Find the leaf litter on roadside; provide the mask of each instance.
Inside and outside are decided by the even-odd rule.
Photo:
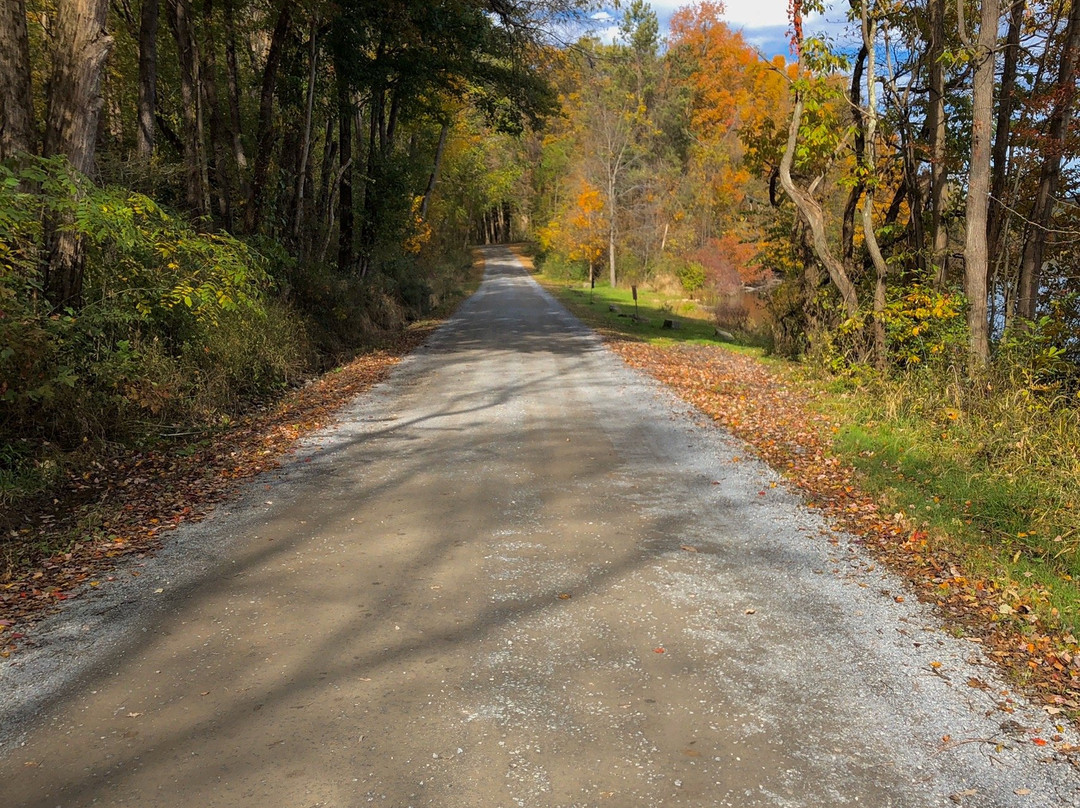
[[[983,648],[987,656],[1010,672],[1011,678],[1031,694],[1049,715],[1080,717],[1080,645],[1074,636],[1043,625],[1027,605],[1006,602],[1006,593],[994,582],[965,573],[963,558],[908,521],[903,514],[886,513],[879,502],[859,489],[854,470],[829,452],[830,439],[842,426],[810,408],[806,393],[787,383],[756,359],[712,346],[690,345],[657,346],[608,333],[603,335],[608,344],[629,365],[649,373],[720,426],[747,443],[760,458],[783,474],[788,484],[802,493],[809,506],[829,518],[833,528],[854,536],[882,562],[910,582],[923,601],[934,604],[949,623]],[[1076,750],[1059,745],[1057,751],[1074,754]],[[1000,709],[1010,710],[1007,700]]]
[[[386,378],[393,366],[425,340],[436,326],[429,324],[407,330],[382,348],[364,354],[292,392],[266,410],[252,413],[181,454],[173,450],[116,451],[110,457],[98,457],[86,468],[70,471],[62,486],[11,528],[4,542],[30,563],[0,569],[0,658],[9,658],[24,641],[33,641],[27,630],[40,618],[55,611],[61,602],[89,591],[102,591],[114,577],[107,574],[124,560],[145,558],[181,523],[201,520],[214,506],[228,498],[243,482],[277,466],[299,438],[328,424],[342,405]],[[67,545],[66,552],[43,556],[36,547]]]

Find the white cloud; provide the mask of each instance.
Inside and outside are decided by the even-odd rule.
[[[788,24],[786,0],[727,0],[725,16],[726,20],[735,26],[743,26],[750,28],[767,26],[784,25]]]
[[[735,27],[745,27],[749,28],[787,24],[787,0],[726,0],[724,18]],[[652,0],[651,5],[660,17],[666,18],[678,8],[689,5],[689,0]]]

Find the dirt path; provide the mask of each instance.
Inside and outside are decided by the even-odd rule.
[[[978,645],[943,635],[929,615],[853,547],[832,545],[817,534],[822,525],[755,462],[732,462],[739,445],[622,364],[524,274],[509,252],[491,249],[488,278],[478,294],[383,386],[356,402],[337,429],[317,436],[294,462],[203,523],[179,530],[168,551],[39,627],[39,644],[0,668],[0,804],[7,806],[509,806],[1080,806],[1080,775],[1040,743],[1058,732],[1043,715],[1014,699],[979,657]]]

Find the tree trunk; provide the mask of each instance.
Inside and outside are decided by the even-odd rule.
[[[157,40],[160,0],[142,0],[140,12],[140,23],[138,39],[139,54],[138,61],[138,84],[136,150],[138,157],[148,161],[153,155],[155,148],[155,122],[157,67]]]
[[[979,34],[974,47],[972,101],[972,129],[968,187],[966,205],[965,272],[965,293],[968,299],[968,324],[970,332],[970,354],[974,366],[984,366],[989,357],[989,334],[987,312],[987,275],[988,267],[987,218],[990,186],[991,134],[994,106],[995,53],[1000,15],[1000,0],[982,0]],[[967,34],[960,20],[961,36],[967,41]]]
[[[180,71],[180,94],[182,111],[185,172],[185,189],[187,206],[197,215],[202,216],[210,213],[208,181],[207,183],[202,127],[198,61],[192,32],[189,0],[167,0],[170,27],[176,44]]]
[[[313,110],[317,69],[317,22],[313,17],[310,30],[309,70],[304,125],[301,144],[299,165],[296,184],[293,235],[298,238],[303,222],[303,210],[307,172],[311,143]]]
[[[67,157],[75,171],[89,173],[93,166],[96,129],[102,103],[101,90],[101,73],[113,41],[106,31],[108,0],[58,0],[52,28],[52,72],[48,85],[46,123],[43,153],[46,157],[61,155]],[[46,221],[46,240],[48,256],[44,279],[45,295],[56,306],[77,306],[81,301],[84,258],[82,240],[67,227],[70,221]]]
[[[366,175],[364,179],[362,207],[363,214],[360,226],[360,241],[359,256],[361,277],[365,276],[372,266],[377,238],[377,230],[382,208],[383,183],[381,178],[383,153],[380,144],[385,142],[385,88],[375,86],[371,91],[369,114],[366,159]]]
[[[887,350],[884,317],[886,298],[887,264],[880,250],[873,221],[873,202],[876,183],[876,145],[875,141],[878,118],[876,103],[876,23],[869,15],[867,7],[864,2],[860,7],[863,47],[867,54],[866,77],[867,103],[863,116],[865,123],[865,146],[862,163],[868,180],[862,208],[862,221],[865,244],[875,270],[876,282],[873,302],[874,316],[874,346],[876,362],[879,368],[884,368],[887,362]]]
[[[1027,0],[1014,0],[1010,15],[1000,86],[994,141],[992,149],[992,168],[990,198],[988,213],[988,240],[989,254],[994,257],[1000,254],[1000,241],[1004,220],[1004,209],[1002,205],[1006,187],[1012,116],[1015,105],[1017,72],[1020,50],[1020,37]],[[988,281],[988,289],[992,289],[991,279],[993,273],[992,264]]]
[[[240,102],[240,89],[239,72],[236,53],[236,32],[235,28],[233,0],[225,0],[224,9],[226,40],[225,41],[226,77],[229,107],[229,134],[240,187],[240,197],[246,201],[248,194],[248,184],[246,178],[248,163],[242,139],[242,120]]]
[[[930,39],[927,57],[929,65],[929,91],[927,117],[927,127],[930,137],[930,198],[932,239],[930,263],[934,270],[935,286],[939,288],[945,284],[947,266],[948,231],[945,222],[945,192],[947,180],[946,160],[947,154],[947,125],[945,105],[945,66],[943,60],[945,45],[945,0],[928,0]]]
[[[810,229],[813,249],[815,254],[825,267],[834,285],[841,295],[847,315],[852,318],[858,315],[859,305],[857,291],[841,261],[836,258],[829,246],[822,211],[816,200],[796,187],[791,174],[804,105],[801,94],[796,91],[786,147],[779,168],[779,174],[782,186],[795,205],[801,217]]]
[[[286,39],[290,31],[292,22],[292,0],[282,0],[276,23],[272,34],[261,84],[259,114],[257,129],[255,162],[252,179],[249,187],[248,204],[245,213],[245,229],[252,233],[258,225],[264,202],[264,194],[269,172],[275,130],[273,118],[274,99],[278,72]]]
[[[124,130],[119,98],[120,93],[119,82],[116,77],[110,75],[108,71],[102,71],[101,92],[103,100],[103,108],[99,115],[97,131],[98,141],[98,146],[106,146],[118,150],[124,142]]]
[[[440,133],[436,148],[433,167],[429,176],[429,180],[424,193],[419,214],[421,220],[426,220],[430,200],[435,188],[439,176],[440,170],[450,126],[448,123],[443,123],[441,127]]]
[[[1071,124],[1076,96],[1077,61],[1080,56],[1080,2],[1073,0],[1062,46],[1057,84],[1058,95],[1047,128],[1047,142],[1042,150],[1044,157],[1036,196],[1026,229],[1018,286],[1017,315],[1028,320],[1035,320],[1042,273],[1046,235],[1052,223],[1055,198],[1061,174],[1062,157],[1065,150],[1065,139]]]
[[[868,52],[864,44],[855,59],[849,92],[849,98],[855,131],[855,149],[856,159],[861,163],[865,154],[865,126],[862,107],[862,83]],[[843,213],[841,231],[841,245],[842,261],[851,262],[854,258],[855,216],[866,185],[861,177],[856,179],[849,192]]]
[[[35,147],[31,70],[25,0],[4,0],[0,5],[0,159],[5,159],[18,152],[33,152]]]
[[[217,199],[218,214],[226,229],[232,230],[232,189],[231,174],[227,156],[230,150],[224,118],[219,100],[217,86],[216,41],[214,35],[213,0],[203,0],[203,39],[201,81],[204,106],[209,114],[209,129],[211,153],[213,158],[213,180],[211,184]]]
[[[615,195],[614,188],[609,185],[609,219],[608,236],[609,280],[611,288],[615,288],[617,283],[616,270],[616,228],[615,205]]]
[[[351,273],[354,268],[355,259],[354,244],[354,205],[352,164],[353,160],[353,129],[354,107],[347,82],[341,77],[338,82],[339,148],[339,158],[340,172],[338,202],[339,216],[338,269],[343,274]]]
[[[322,154],[319,176],[319,188],[317,198],[318,209],[316,215],[317,221],[321,223],[326,222],[330,211],[329,198],[333,184],[331,181],[337,170],[337,144],[334,138],[334,119],[333,115],[326,115]]]

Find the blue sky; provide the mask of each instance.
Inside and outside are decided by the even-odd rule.
[[[725,0],[725,19],[733,28],[742,29],[747,41],[759,49],[766,58],[779,54],[789,57],[788,40],[787,0]],[[668,21],[676,9],[689,4],[689,0],[651,0],[650,4],[659,17],[662,31],[666,32]],[[810,18],[807,22],[807,30],[815,31],[826,28],[836,32],[842,28],[843,15],[834,12],[821,19]],[[614,35],[617,22],[621,15],[620,11],[610,9],[604,13],[611,22],[611,28],[601,37],[607,39]]]

